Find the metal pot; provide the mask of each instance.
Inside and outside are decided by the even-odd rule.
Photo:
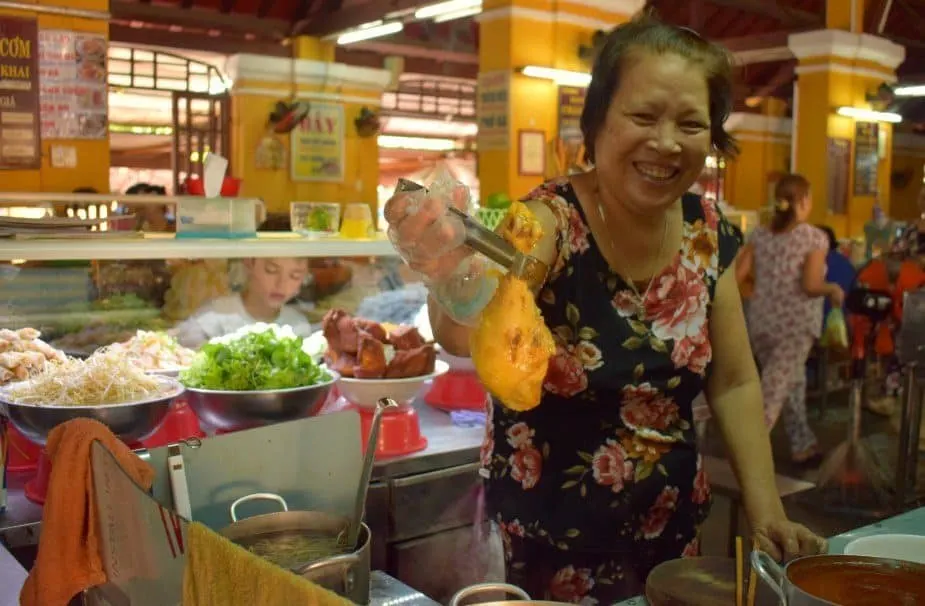
[[[223,529],[220,534],[233,542],[246,548],[259,540],[270,538],[284,538],[307,533],[328,535],[332,537],[345,536],[350,522],[349,518],[321,512],[307,511],[289,511],[286,501],[280,496],[270,493],[255,493],[238,499],[230,505],[232,524]],[[368,604],[370,584],[370,529],[362,523],[356,550],[352,552],[292,566],[291,571],[358,604]],[[236,509],[243,503],[257,500],[272,501],[280,504],[281,512],[259,515],[239,520]]]
[[[459,606],[463,600],[482,594],[500,592],[517,596],[521,600],[509,600],[478,603],[481,606],[521,606],[534,605],[557,606],[566,606],[566,603],[549,601],[540,601],[532,600],[527,592],[516,586],[503,583],[484,583],[467,587],[457,592],[450,600],[448,606]]]
[[[857,556],[835,555],[822,555],[799,558],[782,567],[765,553],[756,550],[751,553],[751,565],[757,573],[777,594],[783,606],[841,606],[852,603],[875,603],[871,601],[862,601],[866,592],[876,597],[876,603],[888,604],[898,606],[912,606],[925,603],[925,566],[918,564],[891,559]]]

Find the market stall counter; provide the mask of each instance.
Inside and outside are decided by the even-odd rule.
[[[480,505],[481,483],[478,473],[479,452],[484,430],[478,426],[461,427],[453,423],[450,415],[418,400],[414,405],[420,420],[421,430],[428,440],[428,448],[412,454],[376,461],[367,501],[366,520],[373,534],[372,568],[390,575],[436,599],[443,600],[461,587],[490,578],[498,580],[503,571],[500,541],[484,518]],[[24,486],[31,474],[13,473],[8,478],[8,509],[0,515],[0,537],[6,536],[13,546],[36,542],[43,509],[25,497]],[[155,494],[162,503],[170,503],[169,483],[160,486],[156,483]],[[154,449],[150,462],[157,467],[166,467],[157,461],[159,449]],[[459,561],[475,563],[460,570]],[[285,432],[289,422],[274,427]],[[446,560],[446,567],[435,563],[435,559]]]
[[[925,537],[925,507],[921,507],[897,516],[832,537],[829,542],[829,554],[843,554],[849,543],[858,539],[880,535],[911,535]],[[642,595],[621,602],[616,606],[649,606],[649,602]]]

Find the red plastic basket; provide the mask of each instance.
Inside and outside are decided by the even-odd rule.
[[[220,193],[221,197],[236,197],[239,193],[242,181],[240,179],[229,176],[225,176]],[[186,179],[185,184],[187,194],[193,196],[205,196],[203,180],[197,175],[192,175]]]

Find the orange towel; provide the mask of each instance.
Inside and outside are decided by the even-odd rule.
[[[193,522],[187,528],[187,558],[184,570],[182,606],[283,606],[294,605],[319,606],[350,606],[351,602],[257,556],[217,534],[199,523]]]
[[[107,579],[101,562],[96,510],[93,490],[91,455],[91,444],[97,439],[110,451],[129,476],[146,490],[150,488],[154,477],[153,469],[140,459],[103,424],[89,419],[75,419],[57,427],[50,433],[46,448],[52,463],[52,470],[45,503],[37,558],[20,594],[21,606],[66,606],[73,597],[85,589],[105,583]]]

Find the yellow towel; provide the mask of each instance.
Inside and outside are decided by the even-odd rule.
[[[222,537],[201,524],[193,522],[188,527],[187,539],[188,549],[184,573],[182,606],[350,606],[351,602],[257,556]]]

